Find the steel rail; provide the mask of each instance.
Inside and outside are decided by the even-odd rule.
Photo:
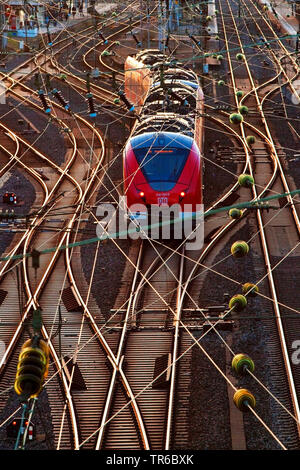
[[[137,280],[143,255],[144,242],[142,241],[140,245],[137,262],[133,279],[128,303],[118,346],[118,349],[116,357],[116,363],[121,365],[124,344],[131,308],[133,296],[135,296]],[[95,449],[100,450],[102,446],[105,432],[105,425],[108,420],[111,405],[118,371],[115,367],[111,378],[105,406],[101,419],[101,423],[98,435]],[[143,420],[138,406],[135,399],[134,395],[128,382],[127,381],[127,386],[130,391],[129,397],[131,401],[131,406],[133,406],[133,410],[136,418],[145,451],[150,449],[149,441]],[[120,365],[119,373],[123,372]]]
[[[270,287],[274,301],[274,309],[279,333],[283,356],[286,367],[287,377],[289,385],[291,397],[297,422],[298,433],[300,436],[300,411],[298,398],[296,390],[287,347],[281,316],[276,289],[271,266],[269,254],[269,250],[266,238],[264,227],[260,210],[258,210],[257,215],[260,231],[261,239]],[[258,108],[261,114],[262,121],[269,137],[274,147],[273,140],[260,103],[256,90],[253,90],[257,99]],[[228,7],[231,15],[232,20],[242,52],[245,53],[240,38],[239,33],[229,1],[227,0]],[[245,65],[248,72],[249,79],[254,89],[252,75],[245,56]],[[278,166],[278,156],[275,148],[273,148],[275,158]],[[254,186],[252,189],[255,197],[257,198],[256,189]],[[220,8],[222,10],[221,2],[219,2]],[[252,175],[252,169],[250,166],[251,173]]]

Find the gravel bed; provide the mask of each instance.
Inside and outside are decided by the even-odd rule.
[[[66,149],[63,136],[59,131],[58,127],[51,123],[49,125],[49,120],[42,114],[37,112],[31,108],[22,104],[10,96],[7,100],[9,105],[0,107],[0,119],[2,115],[3,123],[33,145],[38,150],[44,153],[57,164],[60,165],[64,162]],[[35,132],[21,133],[28,128],[26,118],[30,121],[40,133]],[[22,120],[25,124],[19,124],[18,120]],[[23,116],[13,109],[14,106]]]
[[[130,247],[130,240],[108,240],[100,244],[92,288],[92,292],[102,312],[107,320],[110,316],[110,310],[113,306],[119,291],[122,274],[126,264],[126,259],[121,250],[127,255]],[[111,202],[115,200],[119,200],[118,192],[114,189],[114,185],[118,185],[122,178],[122,159],[120,155],[110,167],[98,192],[96,201]],[[87,282],[89,282],[92,270],[93,262],[96,248],[96,244],[82,246],[81,253],[81,260],[83,269]],[[94,220],[91,216],[86,227],[88,234],[83,234],[82,238],[92,237],[96,237],[96,229],[93,222]],[[120,139],[120,130],[112,125],[110,132],[111,141]],[[117,155],[120,147],[115,145],[113,154]],[[122,184],[118,189],[122,195]]]
[[[10,176],[5,182],[6,176],[2,181],[5,181],[3,185],[2,187],[0,178],[0,210],[4,211],[9,210],[14,210],[16,215],[23,215],[29,213],[30,209],[34,202],[36,197],[35,192],[35,188],[27,178],[19,170],[13,169],[10,172]],[[12,241],[14,236],[14,233],[3,232],[1,229],[0,236],[0,252],[3,253],[5,252]],[[24,204],[16,205],[4,204],[2,201],[2,197],[5,192],[15,192]]]
[[[229,424],[229,409],[228,404],[224,405],[228,399],[227,388],[224,378],[209,362],[198,348],[193,348],[193,388],[190,406],[191,432],[191,448],[212,449],[231,449],[231,440]],[[268,343],[271,334],[259,317],[271,310],[269,303],[257,297],[249,299],[247,309],[234,317],[235,325],[233,332],[219,332],[226,341],[232,333],[232,349],[236,354],[242,352],[247,354],[254,360],[256,367],[255,373],[268,388],[272,388],[272,376],[268,353]],[[247,220],[245,226],[238,231],[214,259],[214,264],[221,261],[214,269],[240,282],[254,282],[264,275],[263,269],[258,271],[256,262],[251,251],[252,243],[250,245],[250,251],[247,257],[239,260],[230,257],[223,261],[230,251],[231,244],[238,239],[249,240],[252,230]],[[213,273],[209,272],[205,278],[204,284],[199,296],[199,305],[203,307],[211,305],[218,305],[228,302],[228,298],[224,302],[224,294],[234,295],[241,292],[241,286]],[[266,421],[275,432],[279,432],[279,426],[277,422],[278,408],[266,393],[252,378],[248,376],[238,380],[238,388],[246,387],[253,392],[257,401],[257,411],[260,417]],[[278,445],[251,413],[244,413],[244,421],[247,450],[278,449]],[[226,363],[225,354],[225,347],[214,332],[211,332],[200,342],[224,372]],[[269,296],[267,282],[260,284],[260,291]]]
[[[29,53],[15,54],[10,53],[7,57],[3,62],[6,64],[4,69],[1,69],[1,71],[9,72],[23,63],[33,56]]]
[[[231,437],[228,431],[229,411],[227,404],[227,388],[226,383],[222,376],[217,373],[213,365],[206,357],[196,345],[192,351],[192,380],[193,386],[191,390],[189,409],[189,434],[190,449],[201,450],[226,450],[231,448]],[[206,351],[210,354],[221,369],[225,370],[226,364],[224,350],[224,346],[214,332],[210,332],[201,340],[201,344]],[[201,333],[194,333],[195,338],[199,338]]]
[[[48,396],[45,388],[39,396],[38,401],[36,402],[34,414],[32,421],[34,425],[35,433],[35,437],[32,441],[26,440],[26,450],[49,450],[54,448],[54,437],[53,432],[51,412],[48,401]],[[3,413],[0,414],[0,422],[2,422],[10,416],[20,405],[19,398],[13,390],[11,390],[6,404]],[[6,434],[6,426],[0,428],[0,450],[13,450],[16,442],[16,438],[8,438]],[[22,412],[20,409],[15,416],[20,419]]]

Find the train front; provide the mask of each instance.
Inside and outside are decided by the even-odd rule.
[[[124,170],[124,185],[129,217],[140,224],[149,224],[155,226],[159,223],[166,225],[173,224],[179,218],[182,226],[183,218],[190,222],[202,203],[201,178],[201,157],[199,149],[193,138],[180,133],[164,132],[159,133],[151,132],[146,132],[130,139],[125,149]]]

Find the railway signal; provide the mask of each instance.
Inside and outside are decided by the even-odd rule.
[[[17,204],[17,197],[15,193],[11,192],[7,192],[3,195],[2,200],[4,204]]]
[[[6,428],[6,432],[7,438],[17,438],[19,433],[23,437],[26,427],[28,427],[28,438],[30,441],[34,439],[35,435],[35,425],[27,420],[22,424],[22,418],[13,418],[9,423]]]

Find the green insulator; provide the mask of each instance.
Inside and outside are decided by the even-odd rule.
[[[249,251],[249,245],[244,241],[237,241],[233,243],[231,247],[231,253],[234,257],[239,258],[243,257],[247,255]]]
[[[204,57],[210,57],[211,54],[210,53],[206,53],[205,52]]]
[[[247,298],[240,294],[237,294],[231,298],[229,302],[229,309],[235,312],[240,312],[246,308],[247,304]]]
[[[109,56],[110,54],[110,52],[106,50],[102,52],[101,55],[102,56]]]
[[[212,20],[212,16],[208,16],[210,15],[206,16],[206,21],[208,22]]]
[[[112,14],[113,17],[116,17],[117,15],[116,11],[115,13],[114,11]]]
[[[217,82],[218,86],[224,86],[225,85],[225,81],[224,80],[220,80]]]
[[[247,411],[249,410],[248,406],[251,406],[253,409],[256,405],[256,401],[254,396],[251,392],[246,389],[240,389],[235,392],[235,393],[233,397],[234,404],[235,404],[237,408],[241,411]]]
[[[114,104],[120,104],[120,99],[119,98],[115,98],[114,100]]]
[[[255,368],[253,360],[248,356],[244,354],[240,353],[240,354],[235,355],[232,361],[232,369],[239,375],[245,375],[247,374],[247,370],[253,372]]]
[[[244,60],[245,57],[244,56],[242,53],[238,53],[237,55],[236,53],[236,59],[239,61]]]
[[[269,9],[267,5],[264,5],[263,9],[265,10],[263,11],[268,11],[268,9]]]
[[[215,10],[215,15],[218,15],[219,14],[219,10]]]
[[[239,174],[238,181],[239,185],[243,187],[247,187],[250,188],[254,183],[254,179],[251,175],[247,174],[241,174],[240,176]]]
[[[239,124],[243,122],[243,116],[241,114],[237,113],[232,113],[229,117],[231,123],[234,124]]]
[[[217,34],[214,39],[217,40],[219,40],[219,36]]]
[[[239,113],[244,116],[245,115],[247,115],[249,111],[248,107],[243,105],[244,106],[240,106],[239,109]]]
[[[240,90],[236,92],[236,94],[237,98],[241,98],[244,94],[244,92]]]
[[[256,140],[254,136],[250,135],[251,136],[247,136],[246,141],[248,145],[250,145],[254,144]]]
[[[120,41],[115,41],[115,45],[119,46],[120,45]]]
[[[259,289],[258,286],[252,283],[245,283],[244,285],[243,283],[242,290],[243,294],[247,294],[247,296],[251,297],[255,297],[259,293]]]
[[[239,219],[242,215],[242,210],[235,208],[233,208],[229,210],[229,215],[231,219]]]
[[[223,60],[223,56],[224,55],[220,54],[218,56],[217,54],[217,58],[219,61]]]
[[[213,53],[215,54],[212,54],[212,58],[217,59],[217,54]]]
[[[60,79],[65,81],[67,78],[66,74],[60,74],[59,77]]]

